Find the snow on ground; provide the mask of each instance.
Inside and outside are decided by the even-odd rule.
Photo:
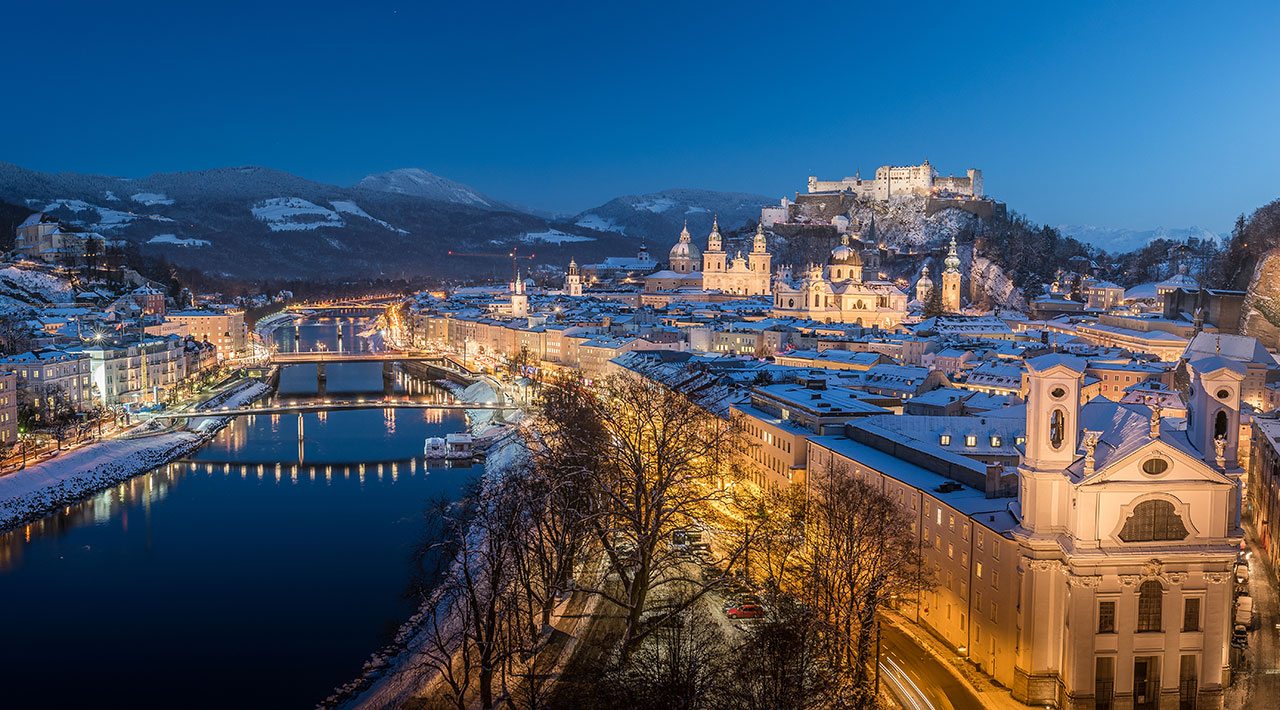
[[[618,225],[611,220],[595,214],[588,213],[582,216],[575,224],[584,228],[621,234],[625,234],[624,228]]]
[[[78,501],[102,489],[190,453],[207,441],[210,436],[230,420],[225,416],[211,416],[192,420],[189,425],[192,431],[177,430],[125,439],[108,439],[62,454],[58,457],[30,465],[25,469],[0,477],[0,529],[43,515],[57,507]],[[269,391],[267,384],[256,381],[248,381],[219,394],[201,405],[199,409],[232,408],[244,406]]]
[[[331,206],[339,213],[347,214],[360,217],[378,224],[387,229],[402,234],[409,234],[406,230],[394,227],[385,221],[375,218],[370,215],[361,208],[353,201],[339,201],[330,201]]]
[[[677,203],[672,199],[663,197],[660,197],[649,200],[636,203],[632,206],[636,209],[645,210],[656,213],[660,213],[665,212],[675,207]]]
[[[288,231],[305,231],[324,227],[331,228],[340,228],[346,225],[337,212],[296,197],[269,198],[256,204],[250,209],[255,218],[267,224],[272,232]]]
[[[120,201],[120,198],[115,195],[113,191],[108,190],[104,192],[104,199],[108,201]]]
[[[204,247],[212,244],[207,240],[192,238],[181,238],[173,234],[160,234],[149,239],[147,243],[152,244],[164,244],[185,247]]]
[[[175,201],[163,193],[157,193],[143,192],[131,195],[130,199],[135,202],[148,206],[165,205],[173,205]]]
[[[69,282],[52,274],[40,270],[15,266],[0,267],[0,310],[24,309],[34,304],[51,303],[66,303],[74,300],[74,290]]]
[[[193,450],[203,442],[203,438],[187,431],[177,431],[135,439],[108,440],[66,453],[52,459],[31,465],[25,469],[0,477],[0,529],[43,515],[54,508],[80,500],[101,489],[163,464]]]
[[[705,213],[709,212],[708,208],[693,206],[691,206],[686,209],[686,214]]]
[[[91,227],[107,230],[124,227],[130,224],[141,216],[130,212],[122,211],[99,206],[77,199],[58,199],[45,204],[39,211],[50,213],[71,213],[75,217],[67,218],[67,222],[80,226]],[[156,216],[161,221],[172,221]]]
[[[566,243],[595,241],[593,237],[570,234],[554,229],[543,232],[531,233],[526,233],[521,237],[521,241],[528,243],[536,243],[540,242],[545,243],[559,244]]]
[[[1150,282],[1133,286],[1125,291],[1125,296],[1126,300],[1143,299],[1153,299],[1157,298],[1157,282]]]

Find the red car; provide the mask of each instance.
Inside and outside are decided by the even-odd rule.
[[[764,608],[757,604],[744,604],[725,610],[728,617],[732,619],[747,619],[762,618],[765,614]]]

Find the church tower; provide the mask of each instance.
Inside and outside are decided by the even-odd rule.
[[[945,268],[942,274],[942,299],[943,309],[949,313],[958,313],[960,309],[960,294],[961,274],[959,270],[960,260],[957,254],[957,247],[954,234],[950,242],[948,254],[944,261]]]
[[[525,286],[523,278],[518,270],[515,279],[511,284],[511,292],[510,299],[512,315],[517,318],[526,317],[529,311],[528,295],[525,292]]]
[[[771,292],[771,255],[767,249],[766,235],[762,224],[758,224],[752,247],[747,257],[750,271],[757,276],[763,288],[763,293],[767,294]]]
[[[1240,393],[1246,370],[1241,364],[1218,355],[1198,359],[1188,364],[1192,374],[1190,396],[1188,404],[1188,437],[1206,463],[1219,469],[1236,469],[1239,443],[1240,415]]]
[[[712,229],[708,237],[708,246],[703,255],[703,265],[702,269],[704,273],[722,273],[726,271],[726,254],[723,249],[723,241],[718,225],[718,216],[713,218]]]
[[[567,271],[565,282],[565,292],[571,297],[578,297],[582,296],[582,284],[578,266],[575,260],[571,259]]]
[[[929,270],[926,263],[922,268],[920,277],[916,284],[916,300],[923,304],[928,302],[931,293],[934,285],[929,276]]]
[[[1059,530],[1067,523],[1060,502],[1068,499],[1070,481],[1063,473],[1078,457],[1080,430],[1081,392],[1086,363],[1078,357],[1056,353],[1038,356],[1027,361],[1026,435],[1020,470],[1023,488],[1021,496],[1023,527],[1037,533]]]

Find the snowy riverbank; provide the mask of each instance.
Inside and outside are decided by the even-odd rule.
[[[33,464],[22,470],[0,477],[0,531],[40,517],[62,506],[76,502],[110,486],[189,454],[205,443],[229,421],[229,417],[214,415],[191,420],[187,430],[178,430],[127,438],[104,440],[63,454],[55,458]],[[253,381],[232,388],[197,406],[198,410],[242,406],[251,402],[270,390],[264,383]]]

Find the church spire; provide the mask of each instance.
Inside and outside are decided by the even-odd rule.
[[[950,271],[954,272],[959,270],[960,260],[957,254],[957,246],[955,236],[951,236],[948,253],[944,261],[946,271]]]

